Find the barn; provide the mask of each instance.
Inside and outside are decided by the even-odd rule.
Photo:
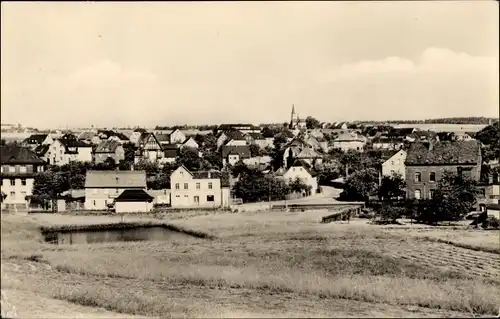
[[[149,212],[153,207],[153,202],[154,198],[141,189],[127,189],[122,192],[115,200],[115,209],[116,213],[136,213]]]

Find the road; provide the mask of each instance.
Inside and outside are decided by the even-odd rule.
[[[285,200],[266,202],[253,203],[249,203],[243,204],[238,206],[238,209],[248,210],[257,209],[265,209],[269,207],[269,205],[282,205],[289,204],[287,205],[296,204],[324,204],[339,203],[336,199],[340,194],[343,190],[327,186],[321,186],[322,190],[322,193],[316,194],[309,196],[301,198],[290,200]]]

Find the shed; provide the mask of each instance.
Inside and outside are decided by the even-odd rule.
[[[115,211],[118,213],[134,213],[149,212],[153,206],[153,202],[154,198],[141,189],[125,189],[115,200]]]

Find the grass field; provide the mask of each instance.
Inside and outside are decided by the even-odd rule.
[[[180,227],[214,235],[215,239],[186,238],[165,242],[139,242],[57,246],[42,243],[37,227],[60,224],[88,224],[120,222],[118,217],[42,215],[34,216],[2,216],[2,289],[12,296],[32,294],[31,303],[15,305],[19,313],[43,315],[35,304],[38,299],[46,305],[52,303],[62,311],[88,316],[111,317],[111,313],[147,317],[157,316],[176,317],[428,317],[460,317],[497,315],[500,305],[500,255],[495,250],[498,245],[498,231],[466,230],[464,226],[431,228],[414,225],[390,226],[369,225],[365,220],[319,224],[325,212],[302,212],[204,213],[175,213],[166,215],[164,221]],[[126,221],[147,221],[147,218],[127,217]]]

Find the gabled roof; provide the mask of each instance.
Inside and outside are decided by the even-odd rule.
[[[77,138],[80,140],[90,140],[96,136],[95,132],[87,131],[86,132],[82,132]]]
[[[296,159],[293,163],[290,168],[295,167],[301,167],[303,168],[313,177],[317,175],[317,173],[311,165],[310,165],[305,161],[300,159]]]
[[[23,143],[30,144],[35,144],[39,145],[40,144],[47,138],[48,134],[33,134],[27,138],[24,141],[23,139]]]
[[[182,144],[184,145],[185,144],[190,140],[192,139],[197,145],[198,145],[198,144],[195,139],[191,136],[190,136],[186,137],[186,138]]]
[[[115,153],[118,146],[120,146],[120,143],[116,141],[112,140],[104,140],[106,141],[102,141],[96,148],[94,152],[95,153]]]
[[[156,134],[156,139],[157,137],[158,142],[162,143],[163,142],[170,142],[170,134],[165,134],[161,133],[163,134]]]
[[[142,189],[125,189],[115,200],[115,202],[152,202],[154,198],[147,193]]]
[[[365,142],[365,137],[356,133],[346,132],[344,133],[339,135],[334,141],[337,142]]]
[[[87,171],[85,184],[85,188],[146,188],[146,175],[145,171]]]
[[[229,155],[232,154],[238,154],[242,159],[251,157],[250,147],[246,145],[244,146],[229,146],[225,145],[223,146],[222,147],[222,157],[225,158]]]
[[[312,149],[313,148],[305,147],[297,156],[297,158],[306,159],[310,159],[319,158],[322,156]]]
[[[429,146],[423,143],[419,142],[412,143],[409,149],[405,164],[408,165],[441,165],[446,164],[450,165],[467,164],[478,164],[479,156],[481,153],[479,141],[475,140],[470,140],[468,141],[442,141],[433,143],[432,150],[429,150]]]
[[[230,173],[228,172],[222,172],[217,170],[199,171],[192,171],[188,170],[185,166],[182,165],[177,169],[182,168],[188,172],[193,178],[194,179],[220,179],[222,188],[223,187],[229,187]]]
[[[34,152],[27,148],[16,145],[4,145],[0,147],[0,156],[2,164],[44,164],[45,162],[34,153]]]

